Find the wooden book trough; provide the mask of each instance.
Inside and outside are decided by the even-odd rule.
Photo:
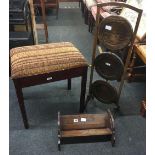
[[[114,119],[109,109],[108,111],[102,114],[89,114],[69,115],[60,115],[60,112],[58,112],[58,149],[61,150],[61,144],[69,143],[88,142],[96,141],[111,140],[112,146],[114,146],[115,142],[115,136]]]

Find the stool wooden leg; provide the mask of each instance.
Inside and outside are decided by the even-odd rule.
[[[19,105],[21,112],[24,125],[24,126],[27,130],[29,127],[29,126],[26,113],[24,102],[23,94],[22,89],[16,80],[12,80],[14,81],[14,83],[16,91],[16,93],[18,100]]]
[[[88,30],[90,33],[91,27],[91,12],[89,10],[88,15]]]
[[[81,85],[81,90],[80,103],[80,111],[79,109],[80,113],[83,113],[85,109],[85,97],[86,89],[87,75],[87,68],[86,68],[82,76]]]
[[[85,24],[88,24],[88,9],[86,8],[84,12],[84,18]]]
[[[79,0],[79,9],[81,5],[81,0]]]
[[[81,0],[81,5],[82,17],[84,13],[84,5],[82,1]]]
[[[71,90],[71,79],[68,79],[68,90]]]
[[[59,4],[56,9],[56,19],[58,19],[59,8]]]

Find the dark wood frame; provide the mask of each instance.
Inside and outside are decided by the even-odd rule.
[[[144,48],[146,44],[146,42],[141,43],[139,42],[140,43],[135,43],[133,48],[133,52],[131,61],[128,72],[129,72],[128,75],[128,82],[145,82],[146,80],[146,55],[143,55],[143,54],[144,50],[146,54],[146,49]],[[142,50],[143,52],[141,52]]]
[[[59,5],[59,0],[55,0],[55,2],[54,2],[51,0],[49,0],[47,3],[46,0],[40,0],[40,3],[39,0],[36,0],[36,3],[35,0],[33,0],[34,2],[34,6],[36,7],[40,7],[41,9],[41,3],[45,3],[44,4],[45,8],[45,10],[49,8],[55,8],[56,10],[56,19],[58,19]],[[41,1],[42,1],[43,2],[41,2]]]
[[[34,45],[35,44],[34,41],[35,43],[34,39],[33,28],[32,22],[31,11],[29,2],[26,2],[27,7],[28,9],[28,13],[27,11],[28,15],[26,15],[27,19],[26,19],[25,23],[19,23],[15,24],[17,23],[15,21],[14,24],[11,25],[23,25],[25,24],[26,28],[26,32],[24,31],[25,34],[28,34],[23,36],[26,36],[23,38],[21,38],[21,35],[19,36],[20,35],[16,35],[20,37],[14,37],[14,35],[10,35],[13,37],[11,39],[9,35],[9,42],[12,41],[18,41],[16,42],[20,41],[18,42],[22,41],[26,41],[30,38],[28,37],[26,37],[30,33],[30,36],[32,39],[32,44]],[[20,34],[21,32],[21,34],[24,32],[16,31],[10,31],[10,33],[13,32],[17,32],[15,33]],[[29,24],[30,26],[30,31],[29,33]]]
[[[140,113],[145,119],[146,117],[146,99],[141,102]]]
[[[80,4],[82,15],[83,17],[84,15],[84,13],[85,5],[83,1],[84,0],[80,0]]]
[[[21,78],[15,79],[13,79],[14,85],[15,87],[18,100],[20,109],[21,112],[24,125],[24,126],[27,130],[29,127],[28,121],[25,108],[23,95],[22,88],[28,87],[31,86],[38,85],[51,82],[68,79],[68,89],[71,89],[71,78],[80,77],[80,76],[82,77],[81,82],[81,87],[80,104],[80,110],[78,111],[82,112],[84,111],[84,107],[85,97],[86,88],[87,74],[87,70],[88,66],[84,66],[82,67],[74,68],[66,70],[54,72],[38,75],[36,75],[28,77]]]
[[[91,34],[92,33],[93,29],[95,25],[95,20],[91,12],[92,11],[88,11],[88,30]]]
[[[26,16],[29,18],[25,20],[27,20],[25,23],[26,25],[27,23],[26,28],[26,32],[24,32],[25,34],[24,36],[30,36],[28,37],[24,37],[23,39],[21,34],[24,33],[22,32],[15,32],[19,35],[16,35],[19,37],[16,37],[16,36],[12,34],[12,35],[9,35],[9,45],[9,50],[14,47],[14,46],[10,47],[11,40],[12,41],[16,42],[15,43],[15,45],[17,47],[16,45],[21,46],[22,43],[22,46],[31,45],[30,42],[31,39],[32,41],[33,46],[35,43],[35,37],[33,31],[32,16],[31,17],[32,12],[31,11],[31,7],[29,2],[26,2],[26,5],[28,5],[28,10],[29,8],[28,13],[30,14]],[[9,57],[9,78],[11,75],[10,56]],[[14,22],[14,25],[21,25],[19,24],[21,23],[15,24]],[[30,32],[28,32],[29,30],[29,26],[27,25],[30,25]],[[10,31],[9,31],[9,34],[12,32]],[[23,24],[23,23],[21,24],[22,26]],[[13,38],[10,38],[11,37]]]
[[[16,9],[10,9],[9,7],[9,26],[11,30],[11,31],[15,31],[14,28],[15,25],[25,25],[26,29],[27,32],[28,30],[28,25],[29,15],[28,8],[29,10],[28,6],[29,8],[28,3],[29,2],[25,1],[22,7],[23,8],[18,9],[20,8]],[[10,20],[10,14],[12,14],[10,13],[15,14],[13,13],[18,14],[16,13],[21,14],[22,17],[17,17],[16,19],[12,19],[12,17]],[[12,2],[13,4],[13,1]]]

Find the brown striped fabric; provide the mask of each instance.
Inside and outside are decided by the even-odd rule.
[[[36,45],[19,47],[11,49],[10,53],[11,61],[11,76],[13,79],[18,78],[36,75],[47,73],[64,70],[78,67],[87,66],[88,66],[87,62],[84,57],[80,52],[72,43],[68,42],[61,42],[59,43],[55,43]]]

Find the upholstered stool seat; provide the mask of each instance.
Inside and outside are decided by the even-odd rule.
[[[75,48],[73,44],[68,42],[59,42],[61,43],[56,43],[46,44],[31,46],[25,46],[12,49],[10,54],[11,58],[11,74],[12,78],[18,78],[31,76],[41,74],[58,71],[65,70],[82,66],[87,66],[87,63],[85,59],[82,54],[81,54],[77,48]]]
[[[69,42],[58,42],[60,43],[55,43],[36,45],[19,47],[11,49],[10,53],[11,69],[11,76],[13,80],[15,87],[18,100],[25,128],[29,128],[29,126],[25,108],[22,88],[38,85],[51,82],[63,80],[68,79],[68,88],[70,91],[71,87],[71,78],[79,77],[83,77],[81,79],[81,85],[80,104],[79,111],[82,112],[84,111],[85,103],[85,96],[86,88],[87,74],[88,64],[81,52],[71,43]]]

